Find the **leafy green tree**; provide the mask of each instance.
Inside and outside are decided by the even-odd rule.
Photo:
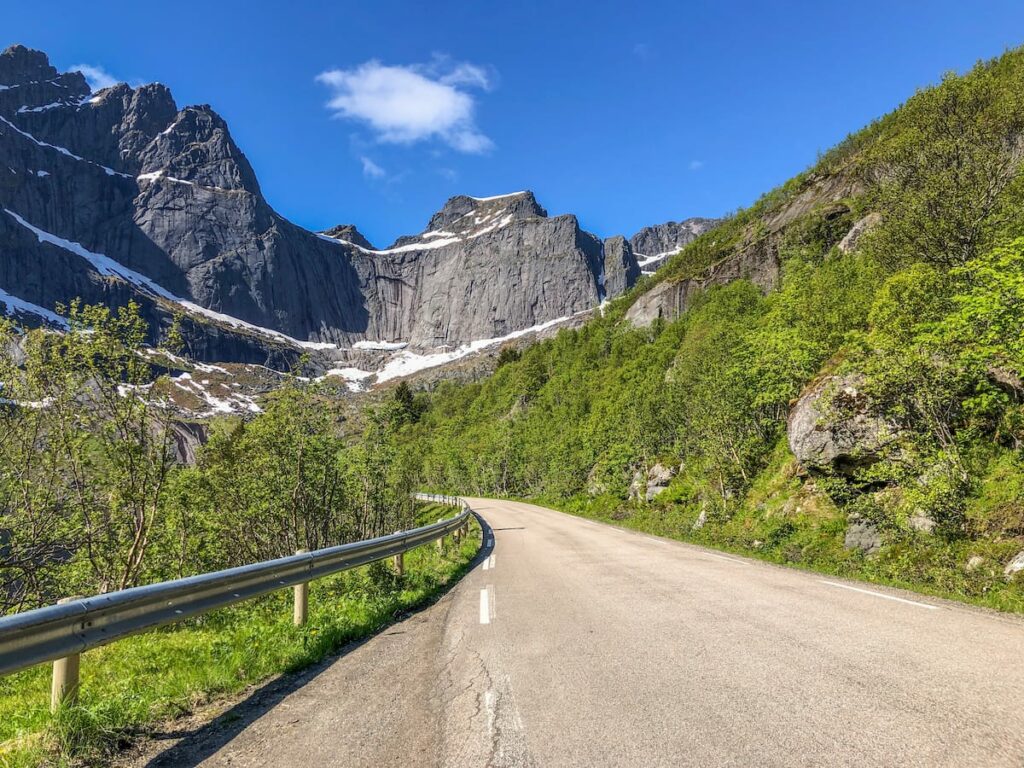
[[[161,544],[164,490],[173,464],[173,444],[165,411],[150,404],[146,396],[153,374],[144,356],[138,353],[148,331],[134,303],[115,312],[105,307],[73,304],[67,310],[69,331],[59,334],[33,330],[23,339],[24,360],[5,354],[0,375],[4,383],[5,405],[0,411],[0,431],[5,460],[0,468],[0,486],[4,500],[0,525],[9,536],[1,564],[5,580],[14,585],[15,605],[34,604],[70,593],[105,591],[137,585],[146,577],[150,551]],[[9,349],[12,330],[4,331]]]
[[[966,263],[992,243],[993,236],[1015,220],[1017,209],[1008,193],[1019,180],[1024,146],[1019,139],[1024,131],[1024,92],[1019,57],[1009,57],[1002,61],[980,64],[964,77],[949,74],[939,86],[921,91],[906,103],[887,135],[871,152],[868,162],[872,179],[877,185],[876,204],[884,222],[870,238],[874,252],[889,264],[904,265],[921,259],[944,268]]]

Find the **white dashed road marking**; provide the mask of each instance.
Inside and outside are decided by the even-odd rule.
[[[485,625],[490,623],[490,611],[489,588],[485,588],[480,590],[480,613],[479,611],[480,624]]]
[[[863,589],[849,585],[825,580],[818,580],[827,585],[878,597],[907,604],[931,610],[938,610],[939,606],[932,605],[911,600],[871,590]]]

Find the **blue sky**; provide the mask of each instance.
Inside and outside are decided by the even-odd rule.
[[[718,216],[747,204],[813,162],[817,154],[950,70],[960,70],[1024,42],[1024,3],[997,0],[906,2],[552,2],[481,3],[429,2],[228,2],[17,2],[4,7],[4,44],[18,42],[47,51],[57,67],[88,64],[129,82],[160,81],[170,86],[179,104],[209,103],[228,120],[236,140],[249,158],[273,207],[309,229],[352,222],[378,245],[423,228],[431,213],[453,194],[484,196],[530,188],[551,214],[575,212],[585,227],[602,235],[631,234],[643,225],[698,215]]]

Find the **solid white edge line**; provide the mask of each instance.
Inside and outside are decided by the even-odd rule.
[[[480,589],[480,604],[479,617],[481,625],[485,625],[490,623],[490,613],[488,588]]]
[[[871,590],[864,589],[836,582],[821,579],[820,582],[830,586],[841,588],[894,601],[911,605],[931,610],[938,610],[939,606],[923,603]]]
[[[740,559],[717,554],[709,552],[702,552],[700,553],[714,558],[748,566],[751,564]]]

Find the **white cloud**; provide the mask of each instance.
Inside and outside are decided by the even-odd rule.
[[[362,164],[363,174],[368,178],[381,178],[386,175],[386,171],[379,165],[370,158],[365,156],[361,156],[360,160]]]
[[[701,170],[704,166],[704,162],[700,160],[690,160],[689,166],[689,170],[694,171]]]
[[[69,67],[67,71],[79,71],[84,75],[91,89],[95,91],[110,87],[121,81],[99,66],[84,64],[77,64]]]
[[[378,141],[385,143],[408,144],[430,139],[440,140],[459,152],[481,153],[493,148],[493,142],[476,127],[475,120],[475,100],[469,89],[489,89],[492,79],[483,68],[467,63],[453,64],[440,57],[428,65],[388,66],[374,59],[352,69],[335,69],[321,73],[316,79],[330,88],[333,94],[327,105],[336,117],[358,120],[367,124],[374,132]]]

